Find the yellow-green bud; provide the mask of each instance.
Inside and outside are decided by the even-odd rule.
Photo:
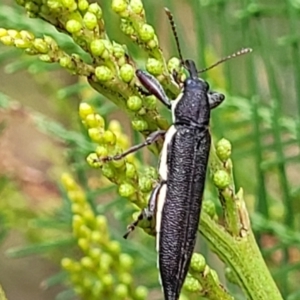
[[[73,261],[71,259],[67,258],[63,258],[61,261],[61,265],[64,269],[68,271],[72,271],[73,269]]]
[[[122,183],[119,187],[118,191],[120,195],[120,196],[125,197],[129,197],[131,196],[136,192],[135,189],[131,184],[127,183]]]
[[[128,287],[124,284],[118,284],[115,288],[115,296],[119,299],[126,299],[128,296]]]
[[[90,247],[90,245],[89,241],[85,238],[79,238],[78,241],[78,245],[83,251],[87,251]]]
[[[195,278],[191,277],[187,277],[184,283],[184,289],[185,289],[190,292],[193,293],[201,291],[201,289],[202,289],[200,284]]]
[[[148,289],[146,287],[142,286],[138,286],[135,291],[135,299],[138,300],[145,300],[147,298],[148,294]]]
[[[59,59],[59,64],[64,68],[71,69],[73,66],[71,58],[68,56],[64,56]]]
[[[90,248],[89,255],[90,257],[94,259],[94,260],[99,262],[100,260],[100,258],[102,253],[100,249],[98,248],[92,248],[91,250]],[[92,235],[91,236],[92,238]]]
[[[214,173],[213,178],[214,184],[215,184],[217,188],[221,189],[225,189],[230,183],[230,177],[228,173],[225,171],[223,170],[219,170]]]
[[[102,215],[98,215],[96,218],[97,228],[102,232],[106,231],[107,229],[107,221],[106,217]]]
[[[35,49],[40,53],[48,53],[49,49],[49,48],[48,44],[42,39],[38,38],[34,40],[32,44]]]
[[[74,0],[60,0],[61,4],[66,8],[68,9],[73,8],[74,4],[75,6],[76,4]]]
[[[203,204],[203,211],[204,211],[212,218],[214,218],[216,215],[216,207],[213,201],[209,200],[204,200],[202,206]]]
[[[147,42],[147,47],[150,49],[154,49],[158,47],[158,40],[156,35],[154,35],[154,36],[151,40]]]
[[[125,64],[121,66],[120,71],[120,76],[123,81],[127,83],[128,83],[133,79],[134,75],[135,71],[134,73],[134,68],[129,64]]]
[[[93,295],[94,299],[99,299],[102,297],[100,297],[103,290],[103,286],[101,282],[98,280],[96,281],[94,281],[91,291],[92,295]]]
[[[137,96],[132,96],[128,98],[127,103],[127,107],[132,111],[139,111],[142,107],[142,105],[143,103],[141,98]]]
[[[69,173],[63,173],[61,176],[61,180],[64,186],[67,190],[77,190],[77,185],[76,183]]]
[[[88,1],[86,0],[79,0],[78,3],[78,8],[80,11],[84,11],[88,9],[89,5]]]
[[[14,43],[17,48],[21,49],[25,49],[30,47],[31,46],[31,42],[26,40],[20,39],[15,39]]]
[[[92,106],[85,102],[81,102],[79,106],[79,113],[80,117],[82,120],[86,119],[87,116],[93,114],[94,114],[94,108],[93,110]]]
[[[148,72],[154,75],[161,75],[163,72],[163,64],[159,61],[153,58],[149,58],[146,65],[146,68]]]
[[[225,161],[229,159],[231,154],[231,143],[227,140],[223,138],[217,143],[216,148],[216,153],[220,160],[224,162]]]
[[[178,72],[179,71],[181,67],[181,63],[179,59],[176,57],[174,57],[170,59],[169,60],[167,64],[167,67],[170,73],[172,73],[174,69],[175,70]]]
[[[144,168],[144,172],[145,176],[149,177],[153,179],[157,179],[158,177],[157,169],[153,167],[149,166],[148,166]]]
[[[4,36],[0,38],[0,40],[3,44],[7,46],[11,46],[14,45],[14,41],[12,37],[8,36]]]
[[[117,43],[113,42],[113,53],[116,58],[119,58],[124,57],[125,53],[125,50],[123,46]]]
[[[6,36],[7,34],[7,30],[3,28],[0,28],[0,38]]]
[[[126,35],[130,35],[128,36],[134,35],[135,31],[132,25],[125,19],[121,19],[121,23],[120,27],[121,31],[125,33]]]
[[[134,130],[142,132],[143,131],[147,130],[148,128],[148,123],[145,121],[141,119],[135,118],[131,123],[134,129]]]
[[[19,38],[20,38],[20,34],[17,30],[9,29],[8,31],[7,29],[7,34],[14,39]]]
[[[91,236],[90,235],[91,242],[100,244],[101,243],[103,239],[103,235],[98,231],[92,231]]]
[[[104,163],[100,161],[97,154],[96,153],[92,153],[88,155],[86,159],[87,163],[92,167],[96,168],[100,168],[103,164]]]
[[[33,41],[34,39],[34,35],[32,33],[25,30],[22,30],[19,32],[21,39],[26,40]]]
[[[108,151],[106,147],[102,145],[99,145],[98,147],[97,145],[96,152],[99,158],[107,157],[108,155]]]
[[[103,42],[104,41],[100,39],[96,39],[92,41],[90,45],[90,49],[92,53],[92,55],[97,56],[101,56],[104,50],[105,50],[105,46]]]
[[[133,264],[133,258],[129,255],[125,253],[121,253],[123,254],[120,254],[119,260],[120,262],[120,266],[122,269],[127,271],[130,270]]]
[[[66,27],[66,30],[70,33],[75,33],[79,32],[82,28],[82,24],[78,21],[73,19],[69,20],[68,20],[65,27]]]
[[[144,98],[144,104],[145,108],[149,109],[147,110],[152,110],[156,109],[157,101],[156,97],[153,95],[151,95]]]
[[[121,13],[125,11],[127,8],[127,1],[125,0],[113,0],[112,3],[112,10],[117,13]]]
[[[145,176],[140,176],[139,179],[139,189],[143,192],[147,192],[151,191],[153,187],[152,184],[152,180],[149,178]]]
[[[97,24],[97,19],[96,15],[90,12],[89,12],[85,13],[85,14],[83,18],[83,22],[86,28],[90,30],[91,30],[95,29],[98,23]]]
[[[107,67],[105,66],[100,66],[95,68],[95,74],[98,80],[102,82],[105,82],[111,80],[113,78],[113,74],[111,70]]]
[[[47,54],[43,54],[39,56],[39,59],[44,62],[50,62],[48,63],[52,62],[52,58],[48,55]]]
[[[131,10],[136,14],[141,14],[143,11],[143,4],[141,0],[131,0],[130,3]]]
[[[203,272],[206,266],[206,263],[205,259],[202,255],[198,253],[194,253],[191,260],[190,268],[191,268],[196,272]]]
[[[153,39],[155,35],[155,32],[152,26],[148,24],[143,24],[140,29],[139,31],[139,35],[140,39],[144,42],[147,42]]]
[[[93,113],[88,115],[87,115],[85,119],[85,123],[88,127],[93,128],[99,127],[104,128],[105,124],[104,118],[98,114]]]
[[[114,178],[115,174],[114,169],[108,164],[104,164],[102,168],[102,174],[109,179],[110,179]]]
[[[116,241],[110,241],[107,245],[108,252],[112,254],[114,256],[118,256],[121,252],[121,250],[120,243]]]
[[[125,176],[129,179],[135,179],[137,175],[136,167],[133,164],[126,162],[126,167]]]
[[[104,132],[103,135],[103,143],[111,145],[115,145],[116,141],[116,137],[114,133],[112,131],[108,130]]]
[[[133,280],[132,275],[129,273],[126,272],[119,274],[119,281],[124,284],[129,286],[130,285],[132,284]]]
[[[94,263],[92,259],[90,257],[86,256],[84,257],[82,257],[80,263],[81,261],[81,265],[87,269],[91,269],[90,270],[94,268]]]
[[[88,131],[88,133],[90,137],[94,142],[98,142],[102,141],[103,128],[89,128]]]
[[[108,129],[111,130],[111,131],[116,133],[120,133],[122,132],[122,128],[120,122],[116,120],[112,120],[109,122]]]
[[[107,274],[103,275],[101,279],[102,279],[102,282],[105,287],[112,287],[114,282],[113,276],[110,274]]]
[[[100,6],[96,3],[91,3],[89,6],[88,11],[96,15],[97,19],[101,19],[102,17],[102,10]]]

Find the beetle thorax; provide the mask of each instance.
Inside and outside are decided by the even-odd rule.
[[[210,117],[210,110],[208,94],[209,87],[208,83],[203,80],[199,78],[196,79],[192,78],[188,78],[184,83],[184,87],[183,91],[172,104],[173,120],[174,123],[185,124],[185,123],[189,124],[191,123],[196,124],[202,126],[208,125]]]

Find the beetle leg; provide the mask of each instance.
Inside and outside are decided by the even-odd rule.
[[[151,221],[156,211],[156,206],[159,193],[161,188],[166,182],[164,181],[165,182],[160,182],[153,190],[151,193],[148,204],[148,207],[143,209],[140,213],[135,221],[130,224],[127,228],[127,232],[125,233],[123,237],[126,239],[131,232],[133,231],[140,221],[147,219],[149,221]]]
[[[223,94],[217,92],[211,91],[208,92],[208,93],[210,109],[212,109],[216,107],[222,103],[224,101],[225,97]]]
[[[125,157],[130,154],[135,152],[142,148],[150,145],[157,141],[160,137],[164,136],[166,131],[164,130],[158,130],[156,131],[151,133],[146,139],[143,143],[136,145],[132,147],[120,154],[118,154],[114,156],[109,156],[101,158],[101,161],[107,162],[105,161],[119,160]]]

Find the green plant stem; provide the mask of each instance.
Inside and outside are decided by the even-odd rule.
[[[255,240],[252,230],[249,228],[246,235],[242,237],[233,237],[228,233],[222,227],[209,217],[207,213],[202,212],[199,230],[206,239],[214,251],[233,271],[236,275],[240,286],[250,300],[264,300],[268,299],[277,300],[283,300],[277,287],[271,276],[269,271],[263,259]]]

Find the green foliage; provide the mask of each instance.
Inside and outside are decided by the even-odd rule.
[[[192,265],[185,287],[189,299],[199,299],[198,294],[208,290],[207,299],[225,299],[234,295],[236,299],[244,299],[240,290],[227,283],[235,281],[251,299],[256,299],[243,274],[265,273],[264,265],[252,237],[241,247],[234,237],[239,236],[241,223],[248,231],[248,215],[244,206],[246,202],[255,234],[261,251],[284,298],[291,300],[299,298],[299,226],[299,183],[298,179],[300,134],[300,95],[299,6],[297,1],[219,1],[209,0],[176,2],[172,1],[155,2],[144,0],[146,18],[141,1],[131,0],[129,11],[127,1],[100,1],[100,6],[84,1],[20,1],[21,6],[0,4],[0,28],[0,42],[13,47],[1,47],[0,61],[8,75],[26,70],[44,91],[47,98],[39,100],[47,109],[36,109],[36,105],[17,98],[26,107],[23,113],[33,121],[38,129],[65,143],[63,162],[50,159],[51,165],[56,166],[61,174],[66,168],[73,173],[93,216],[107,215],[109,227],[106,233],[113,242],[120,245],[121,251],[114,258],[118,261],[121,252],[134,257],[134,265],[123,281],[118,276],[118,262],[110,273],[115,276],[114,285],[119,298],[142,299],[146,298],[145,286],[154,293],[158,287],[154,249],[152,239],[136,230],[130,242],[122,240],[124,229],[131,220],[132,202],[140,208],[145,205],[155,173],[149,165],[156,166],[156,159],[140,154],[120,162],[99,163],[99,158],[117,153],[129,147],[129,136],[124,132],[125,116],[115,115],[117,107],[128,114],[133,129],[146,136],[157,128],[167,129],[169,117],[152,97],[143,97],[135,87],[134,69],[138,66],[151,72],[160,81],[169,96],[175,98],[179,91],[169,75],[174,68],[183,79],[184,75],[175,58],[166,59],[167,47],[175,43],[163,10],[164,5],[174,12],[184,57],[193,57],[201,68],[210,65],[219,57],[246,46],[253,48],[253,53],[203,74],[214,90],[225,90],[226,99],[220,108],[213,112],[211,131],[216,140],[225,137],[212,150],[210,166],[213,180],[207,180],[206,199],[214,199],[205,203],[199,229],[213,249],[230,268],[226,274],[227,282],[222,278],[223,268],[213,259],[194,256],[193,261],[201,261],[201,269],[197,263]],[[29,204],[21,207],[8,201],[14,194],[14,199],[28,199],[23,190],[14,184],[20,180],[16,173],[1,177],[0,190],[0,241],[4,239],[9,228],[21,230],[28,237],[28,245],[8,251],[9,256],[22,256],[36,253],[46,255],[56,262],[62,260],[67,271],[82,272],[83,265],[88,270],[89,254],[80,237],[92,233],[79,229],[74,231],[74,220],[85,209],[74,207],[74,194],[70,196],[69,185],[60,186],[58,173],[55,180],[61,194],[62,206],[50,213],[36,211],[32,214]],[[69,289],[58,295],[56,299],[73,299],[75,293],[83,295],[83,299],[97,299],[103,290],[99,287],[103,274],[88,273],[84,284],[62,272],[43,282],[46,286],[69,281]],[[86,78],[88,83],[76,77],[72,85],[62,86],[50,73],[62,68]],[[10,115],[15,111],[16,102],[1,93],[0,106],[5,114]],[[220,230],[215,221],[220,210],[219,197],[222,201],[226,231],[215,239]],[[212,265],[230,292],[223,290],[217,277],[208,265]],[[86,293],[92,283],[98,283],[92,296]],[[149,148],[154,154],[158,154],[161,144]],[[147,232],[152,233],[151,224],[141,224]],[[1,139],[6,129],[6,122],[1,123]],[[135,131],[133,144],[142,139]],[[30,221],[30,229],[24,230],[25,220]],[[84,161],[87,156],[91,165],[99,169],[94,170]],[[205,254],[205,244],[196,250]],[[243,186],[245,197],[242,190],[236,191],[235,186]],[[78,99],[83,100],[80,106],[78,118]],[[94,266],[98,271],[106,264]],[[253,246],[253,252],[246,250],[249,245]],[[236,253],[236,258],[229,257],[229,253]],[[24,7],[32,18],[25,16]],[[271,290],[277,290],[269,280]],[[110,121],[117,116],[120,122]],[[109,294],[104,299],[118,296]],[[110,254],[106,248],[104,256]],[[136,296],[139,288],[141,297]],[[91,87],[99,93],[92,92]]]

